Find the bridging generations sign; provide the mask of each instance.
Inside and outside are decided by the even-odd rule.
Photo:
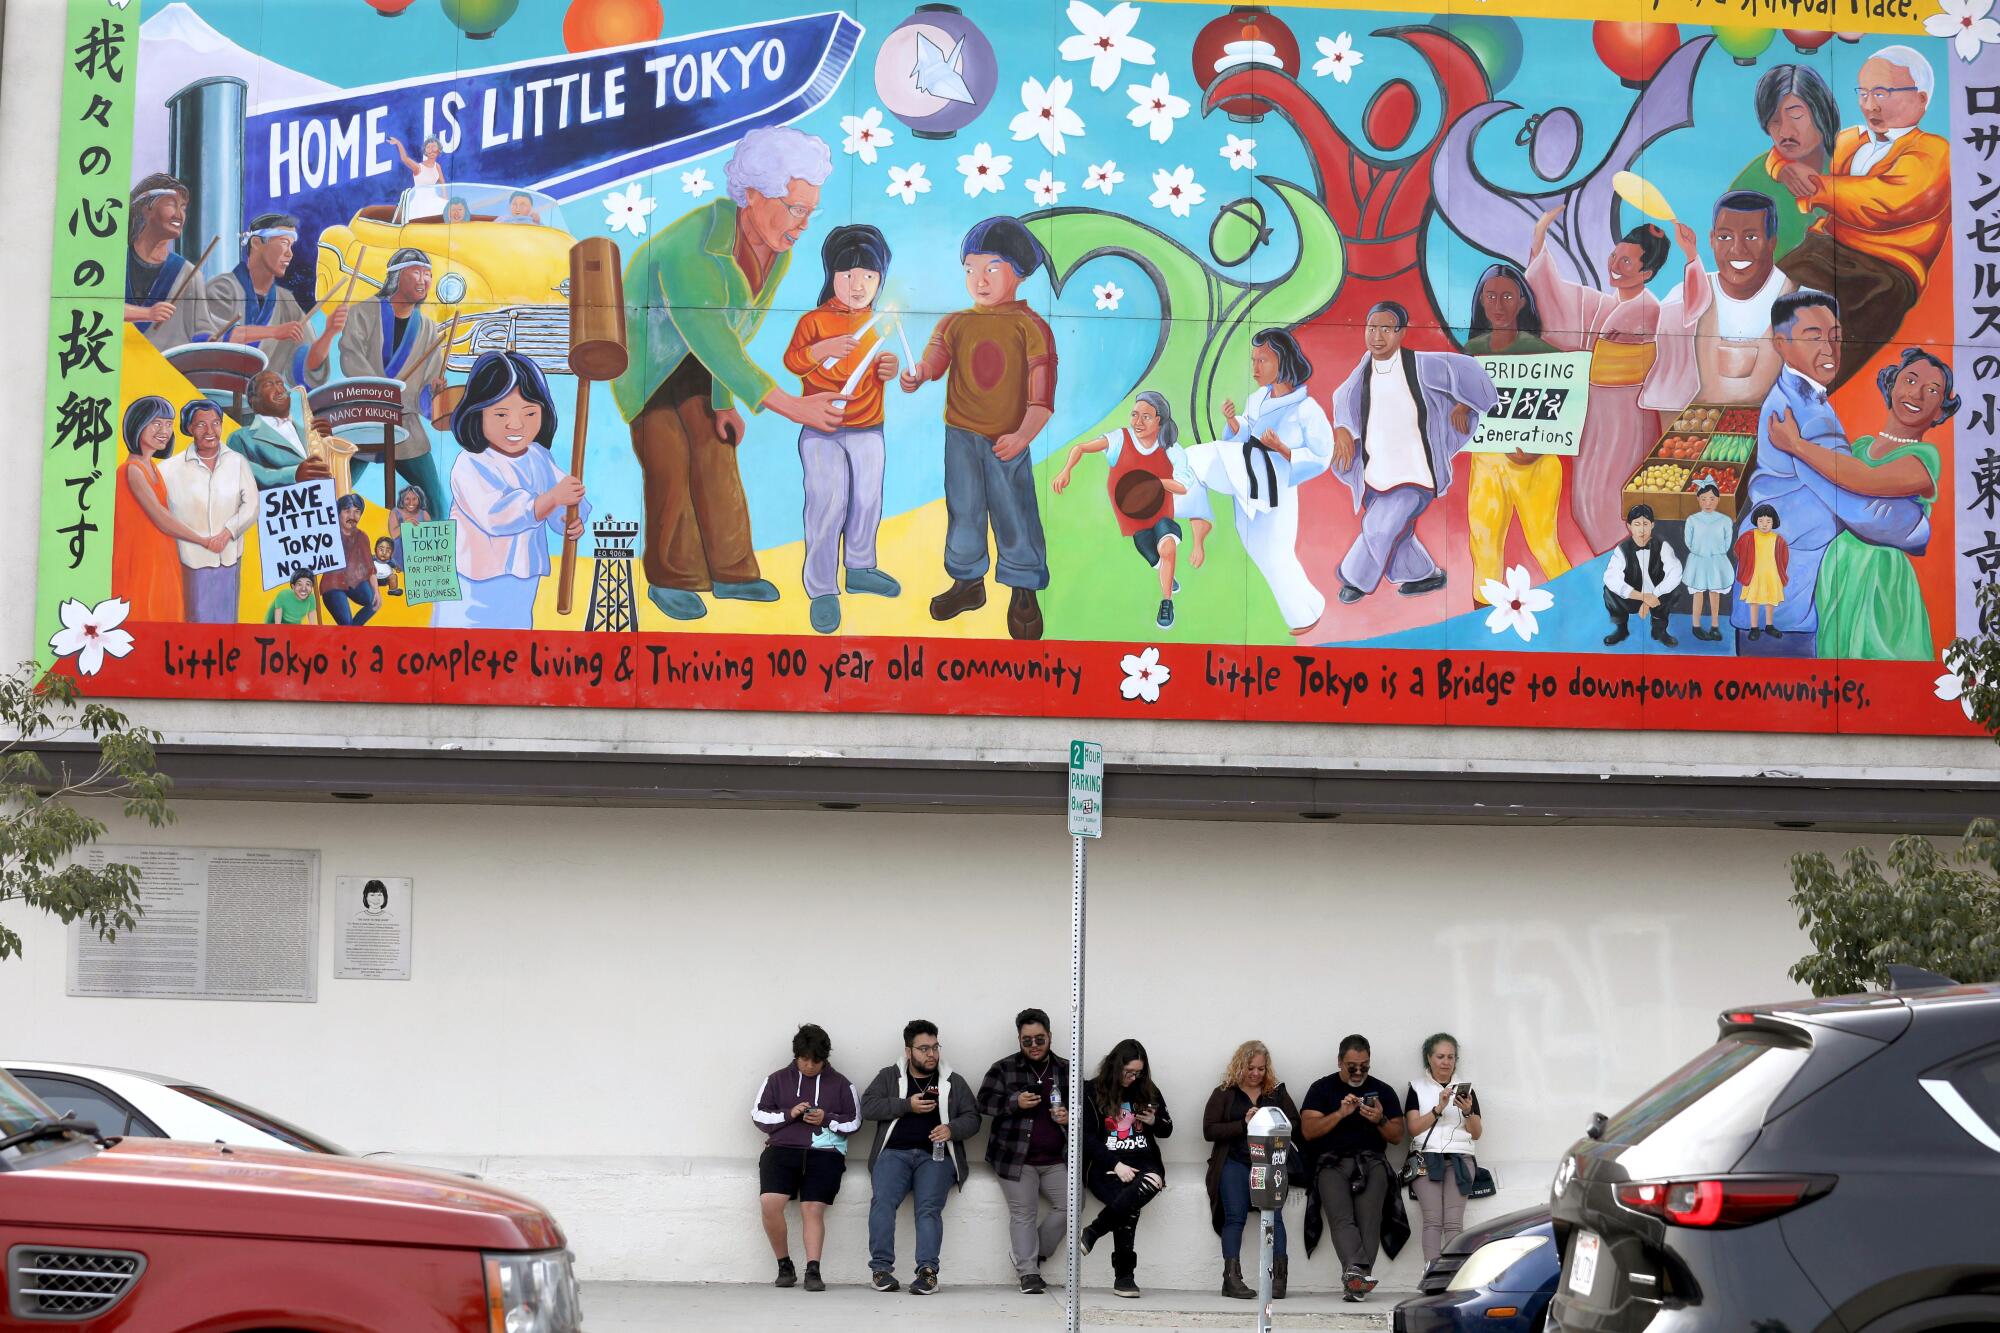
[[[1975,26],[1933,34],[1941,0],[1783,7],[1499,0],[1466,14],[1413,4],[1075,6],[1033,23],[980,6],[867,11],[750,0],[704,31],[677,10],[629,46],[570,50],[552,1],[469,43],[439,8],[318,7],[276,27],[223,0],[68,0],[37,615],[55,661],[109,695],[1567,727],[1971,733],[1940,654],[1979,624],[1978,590],[2000,577],[1996,211],[1983,181],[2000,138],[2000,53]],[[125,610],[128,654],[85,651],[65,604]],[[342,569],[319,617],[279,583]],[[337,517],[358,496],[369,578]]]

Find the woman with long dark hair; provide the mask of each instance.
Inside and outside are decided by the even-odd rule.
[[[514,352],[488,352],[475,362],[451,426],[462,452],[451,470],[452,518],[456,521],[457,567],[462,583],[461,599],[437,603],[432,624],[447,628],[533,628],[533,605],[542,579],[551,569],[548,536],[580,537],[589,512],[581,481],[560,469],[547,447],[557,429],[557,411],[544,376],[532,359]],[[568,506],[581,506],[576,523],[565,521]]]
[[[1488,602],[1483,589],[1488,582],[1504,582],[1504,553],[1507,536],[1516,518],[1546,582],[1571,569],[1571,562],[1561,546],[1558,529],[1563,473],[1561,458],[1553,454],[1533,455],[1517,449],[1505,454],[1480,452],[1470,455],[1468,526],[1474,568],[1473,593],[1478,604]],[[1482,273],[1475,286],[1465,352],[1474,357],[1549,355],[1557,350],[1543,338],[1542,316],[1525,274],[1512,264],[1494,263]]]
[[[173,406],[164,398],[149,395],[135,400],[123,415],[123,438],[128,454],[120,465],[114,513],[112,595],[129,603],[128,619],[135,621],[177,622],[184,619],[185,605],[177,541],[201,544],[209,535],[195,531],[171,513],[166,482],[156,461],[173,453],[175,438]]]
[[[1079,1237],[1085,1254],[1108,1233],[1113,1239],[1114,1295],[1136,1299],[1141,1293],[1136,1284],[1135,1233],[1141,1210],[1165,1188],[1164,1163],[1159,1141],[1172,1135],[1173,1123],[1162,1096],[1154,1083],[1146,1050],[1138,1040],[1128,1038],[1118,1042],[1103,1059],[1086,1092],[1084,1185],[1105,1205]]]
[[[1834,93],[1822,75],[1808,65],[1780,63],[1761,75],[1753,96],[1757,122],[1771,140],[1771,151],[1752,160],[1732,183],[1728,192],[1749,191],[1786,203],[1777,210],[1775,258],[1782,258],[1803,240],[1810,225],[1822,215],[1818,209],[1803,211],[1790,205],[1794,194],[1778,180],[1778,172],[1795,162],[1822,174],[1828,170],[1840,125],[1840,114]]]

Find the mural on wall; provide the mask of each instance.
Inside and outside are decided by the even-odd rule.
[[[1825,30],[1767,28],[1751,4],[1658,0],[1642,24],[1624,3],[1493,0],[1473,16],[1418,4],[930,3],[745,1],[717,28],[658,0],[69,0],[39,599],[50,654],[105,693],[150,696],[1925,733],[1967,730],[1939,650],[1977,625],[1976,587],[2000,574],[2000,456],[1994,449],[2000,235],[2000,26],[1983,0],[1843,5]]]

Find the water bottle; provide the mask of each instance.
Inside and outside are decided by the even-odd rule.
[[[934,1162],[942,1162],[946,1160],[946,1149],[943,1141],[933,1141],[931,1156]],[[939,1089],[933,1087],[932,1093],[933,1099],[939,1099],[939,1115],[940,1125],[945,1122],[944,1110],[943,1095]]]
[[[1049,1101],[1052,1108],[1060,1108],[1063,1103],[1060,1079],[1056,1079],[1052,1084]]]

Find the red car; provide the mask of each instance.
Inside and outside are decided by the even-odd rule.
[[[62,1119],[0,1071],[0,1297],[6,1305],[0,1328],[68,1328],[91,1333],[580,1333],[581,1317],[571,1259],[556,1220],[529,1199],[461,1178],[353,1159],[151,1139],[101,1139],[96,1127]]]

